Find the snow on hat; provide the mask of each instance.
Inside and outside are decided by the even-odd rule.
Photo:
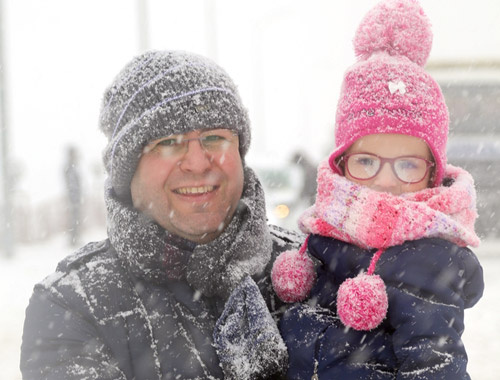
[[[144,147],[153,140],[173,134],[182,134],[198,129],[226,128],[235,131],[239,136],[239,148],[242,159],[246,154],[250,144],[250,129],[247,111],[243,106],[235,85],[225,71],[209,59],[190,53],[178,51],[149,51],[134,58],[118,75],[105,93],[100,116],[100,128],[108,138],[108,144],[105,149],[103,158],[111,186],[120,198],[130,198],[130,184]]]
[[[372,134],[401,134],[419,137],[425,141],[431,150],[436,164],[432,185],[436,186],[441,183],[446,163],[446,149],[449,121],[449,114],[439,85],[423,68],[429,56],[432,44],[432,35],[430,24],[417,0],[387,0],[379,3],[367,13],[357,30],[354,40],[354,48],[359,61],[348,69],[345,75],[337,108],[335,132],[336,148],[330,156],[330,165],[335,172],[342,174],[335,162],[355,141],[364,136]]]

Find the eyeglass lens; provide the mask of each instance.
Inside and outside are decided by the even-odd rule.
[[[376,176],[381,169],[382,165],[386,162],[390,163],[393,171],[400,181],[408,183],[413,183],[421,181],[427,173],[428,169],[428,163],[425,159],[417,157],[398,157],[391,159],[386,159],[371,154],[360,153],[359,154],[348,155],[346,165],[350,175],[355,178],[360,179],[370,179]]]
[[[187,153],[189,141],[198,140],[201,146],[206,152],[217,153],[227,150],[235,140],[236,135],[226,129],[215,129],[217,130],[212,130],[201,133],[199,137],[193,138],[185,138],[185,135],[174,135],[163,138],[154,142],[148,150],[152,150],[155,149],[160,150],[161,154],[167,156],[175,156]]]

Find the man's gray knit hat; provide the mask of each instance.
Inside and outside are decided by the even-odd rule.
[[[182,134],[198,129],[226,128],[235,131],[239,136],[239,148],[242,160],[247,153],[250,143],[250,129],[247,111],[243,106],[235,85],[223,69],[208,59],[191,53],[176,51],[150,51],[135,57],[118,75],[105,93],[100,116],[100,128],[108,138],[108,144],[105,149],[103,158],[109,182],[118,197],[129,200],[130,194],[130,184],[144,148],[149,142],[162,137],[175,134]]]

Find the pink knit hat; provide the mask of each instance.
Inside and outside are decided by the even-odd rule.
[[[335,139],[336,147],[329,159],[330,165],[335,172],[341,173],[335,162],[355,141],[366,135],[387,133],[415,136],[424,140],[430,148],[436,164],[433,185],[437,186],[441,183],[446,163],[446,148],[449,120],[448,112],[443,95],[438,84],[423,68],[429,55],[432,44],[432,35],[429,22],[417,0],[384,0],[369,11],[359,26],[354,39],[354,48],[359,61],[346,71],[336,113]]]

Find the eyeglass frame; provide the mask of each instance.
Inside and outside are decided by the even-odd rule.
[[[146,145],[144,149],[144,153],[148,153],[158,148],[162,148],[160,142],[166,140],[175,140],[176,142],[169,147],[178,147],[183,146],[185,147],[183,152],[179,152],[179,157],[185,155],[188,151],[189,142],[196,140],[198,140],[201,148],[204,152],[212,154],[217,152],[210,151],[202,142],[210,136],[202,136],[190,138],[183,138],[188,133],[182,134],[165,136],[156,140],[152,141]],[[201,130],[200,135],[212,132],[219,131],[228,131],[232,138],[240,136],[235,132],[226,128],[214,128],[214,129]],[[219,136],[224,138],[229,144],[235,142],[223,136]],[[167,148],[170,146],[163,146],[163,148]]]
[[[401,156],[390,158],[383,157],[373,153],[365,152],[358,152],[344,155],[338,158],[337,165],[340,166],[341,162],[351,177],[361,181],[370,180],[374,178],[379,174],[383,167],[387,161],[389,163],[392,171],[397,179],[401,182],[407,184],[416,184],[422,182],[425,178],[428,173],[430,168],[434,167],[436,164],[433,162],[422,157],[409,155]],[[366,178],[362,178],[352,175],[347,164],[349,157],[361,154],[370,155],[378,158],[380,162],[380,166],[374,175],[370,177]],[[425,172],[420,180],[412,182],[405,181],[400,178],[395,169],[394,164],[395,161],[404,158],[416,158],[422,160],[426,163],[426,168]]]

